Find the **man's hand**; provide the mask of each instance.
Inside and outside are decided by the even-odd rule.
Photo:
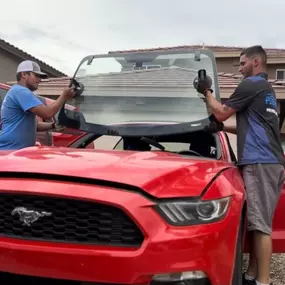
[[[60,125],[57,123],[38,122],[37,125],[37,131],[40,132],[53,131],[58,132],[62,132],[65,128],[64,126]]]
[[[207,91],[213,92],[213,90],[211,88],[212,84],[212,80],[211,77],[207,76],[202,80],[197,78],[197,77],[195,78],[193,83],[194,87],[197,91],[205,96]]]
[[[37,122],[37,131],[40,132],[45,132],[51,130],[52,128],[53,123],[43,122]]]
[[[224,125],[223,123],[218,121],[213,114],[209,117],[210,123],[210,124],[205,127],[204,131],[208,132],[209,133],[215,133],[219,131],[222,131],[224,129]]]
[[[68,88],[64,89],[62,93],[63,97],[67,100],[69,100],[73,98],[75,96],[76,92],[73,87]]]
[[[59,132],[61,132],[65,130],[65,127],[56,123],[54,124],[54,128],[52,128],[52,131]]]

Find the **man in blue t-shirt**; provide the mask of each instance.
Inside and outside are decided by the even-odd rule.
[[[17,84],[13,85],[4,98],[1,108],[2,129],[0,132],[0,150],[16,150],[35,145],[36,141],[36,132],[52,130],[54,127],[54,123],[37,122],[36,115],[46,120],[51,119],[60,109],[66,100],[71,99],[75,93],[72,87],[65,89],[56,101],[49,105],[45,105],[37,98],[33,92],[37,89],[41,79],[47,77],[46,73],[41,72],[40,66],[35,62],[27,60],[20,63],[17,69]]]
[[[281,142],[279,127],[279,122],[276,96],[274,90],[269,82],[266,72],[267,54],[261,46],[254,46],[243,50],[240,56],[240,72],[243,74],[244,78],[230,97],[223,105],[215,99],[210,88],[210,80],[200,80],[196,87],[197,91],[203,94],[211,108],[214,116],[220,122],[224,121],[236,113],[237,124],[236,129],[224,127],[224,131],[236,133],[237,137],[238,164],[242,171],[243,177],[245,184],[247,196],[247,228],[249,235],[249,242],[250,256],[249,265],[243,279],[243,284],[250,284],[257,285],[270,283],[270,265],[272,250],[272,225],[274,213],[280,196],[285,178],[284,173],[285,160]]]

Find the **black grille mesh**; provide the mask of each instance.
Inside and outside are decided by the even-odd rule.
[[[112,206],[86,201],[44,196],[33,196],[29,195],[0,193],[0,235],[9,237],[36,240],[60,242],[64,242],[88,244],[96,244],[139,247],[143,241],[143,237],[142,233],[134,222],[120,209]],[[11,213],[17,207],[23,207],[27,210],[50,213],[52,215],[40,217],[29,226],[25,225],[20,220],[20,211],[12,215]]]

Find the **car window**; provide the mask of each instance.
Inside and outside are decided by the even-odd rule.
[[[203,145],[202,148],[196,144],[191,146],[191,142],[159,142],[165,149],[165,150],[173,152],[179,152],[192,150],[197,152],[207,157],[216,157],[217,153],[217,151],[216,147],[212,146],[208,150],[203,149]],[[122,137],[120,140],[114,148],[116,150],[123,150],[124,148],[124,143]],[[154,146],[150,146],[150,150],[158,150],[158,148]],[[97,149],[97,144],[95,148]]]
[[[113,150],[111,149],[118,150],[123,150],[123,140],[121,137],[109,136],[105,135],[100,137],[93,141],[96,146],[95,148],[97,149],[106,150]],[[166,150],[176,152],[185,150],[189,150],[190,145],[189,143],[173,142],[161,142],[163,143],[159,143],[164,146]],[[151,150],[157,150],[157,148],[153,146],[151,146]]]
[[[100,150],[110,150],[114,149],[117,144],[121,139],[121,137],[112,136],[104,135],[105,136],[101,136],[88,144],[86,147],[92,143],[94,143],[95,147],[95,149]]]
[[[165,147],[166,150],[176,152],[184,150],[189,150],[190,145],[189,143],[173,142],[160,142],[161,145]],[[114,149],[119,150],[123,150],[123,139],[121,139],[115,147]],[[157,150],[157,148],[153,146],[151,146],[151,150]]]
[[[219,140],[217,140],[214,136],[209,140],[201,140],[196,138],[192,141],[184,142],[186,141],[179,141],[175,142],[171,141],[158,141],[158,143],[165,147],[165,150],[178,153],[178,152],[182,155],[198,155],[192,152],[200,153],[200,156],[210,158],[219,159],[221,155]],[[84,140],[79,143],[84,148],[88,148],[92,146],[97,150],[124,150],[124,142],[122,136],[111,136],[105,135],[98,138],[94,139],[86,137],[86,141],[83,145]],[[158,148],[152,145],[147,144],[137,145],[135,142],[134,149],[131,146],[130,151],[131,149],[135,150],[138,148],[138,150],[145,151],[159,150]]]

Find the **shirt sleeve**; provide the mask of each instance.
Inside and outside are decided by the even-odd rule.
[[[32,108],[43,104],[30,90],[26,89],[22,89],[15,93],[14,98],[15,100],[21,107],[25,112]]]
[[[245,79],[238,85],[234,92],[230,97],[224,104],[236,110],[236,111],[240,111],[247,107],[251,102],[254,98],[256,96],[257,92],[255,85],[255,83],[247,79]]]

